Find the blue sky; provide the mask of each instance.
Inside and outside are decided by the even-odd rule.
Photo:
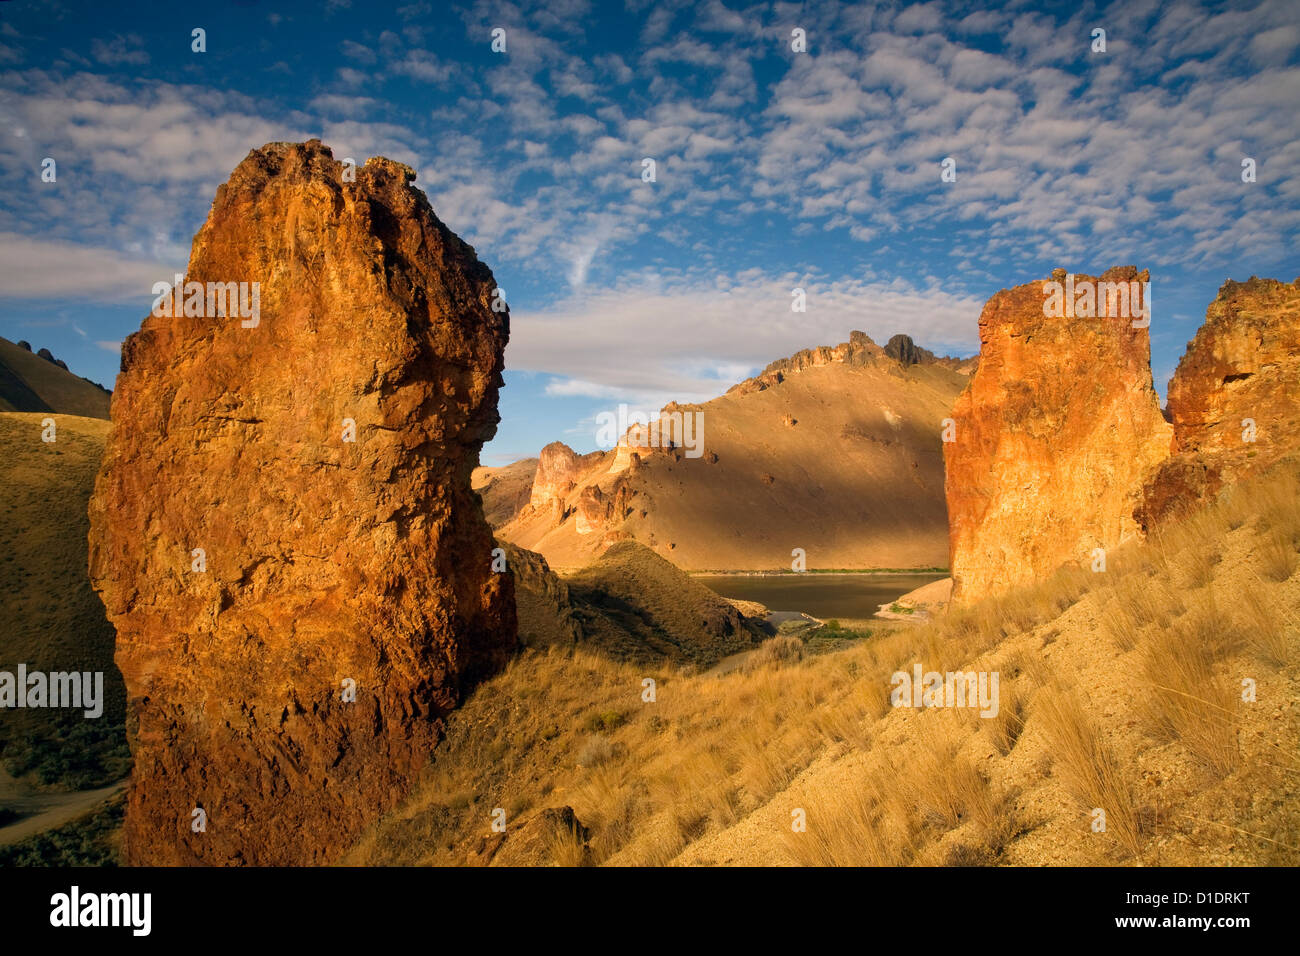
[[[438,215],[490,264],[512,307],[501,430],[484,452],[485,465],[523,458],[555,438],[590,451],[600,411],[710,398],[773,359],[863,330],[879,341],[900,330],[939,353],[973,354],[980,308],[991,293],[1062,268],[1094,274],[1121,263],[1152,270],[1153,367],[1161,391],[1222,281],[1257,275],[1290,280],[1300,275],[1300,5],[1291,0],[1240,3],[890,4],[691,2],[385,3],[345,0],[298,4],[258,0],[182,5],[0,2],[0,335],[49,348],[75,371],[111,386],[121,341],[150,309],[152,283],[182,270],[216,188],[250,149],[275,140],[323,139],[340,158],[385,155],[413,166]],[[808,290],[807,313],[790,311],[793,287]],[[57,183],[41,183],[42,158],[57,160]],[[1257,182],[1242,183],[1241,158],[1256,160]],[[940,182],[943,158],[956,160],[957,182]],[[1106,53],[1091,52],[1093,29],[1106,29]],[[205,29],[207,52],[191,52],[193,28]],[[806,31],[807,53],[791,50],[791,30]],[[490,49],[496,27],[506,30],[506,53]],[[655,159],[656,183],[642,181],[643,159]]]

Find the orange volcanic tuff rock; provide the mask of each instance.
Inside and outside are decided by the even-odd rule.
[[[1148,530],[1167,518],[1177,516],[1217,493],[1221,487],[1263,469],[1300,447],[1300,279],[1290,283],[1252,277],[1248,282],[1227,281],[1207,310],[1206,321],[1190,344],[1170,383],[1168,409],[1174,428],[1174,456],[1162,464],[1149,479],[1135,517]]]
[[[218,191],[207,221],[194,239],[187,279],[204,283],[259,283],[260,319],[149,316],[124,344],[107,448],[90,505],[90,572],[118,634],[116,660],[127,684],[134,769],[126,807],[124,854],[130,864],[322,864],[337,858],[371,821],[400,801],[441,736],[441,721],[471,683],[502,666],[517,642],[512,577],[491,570],[494,543],[469,482],[482,444],[495,433],[508,314],[493,309],[495,285],[490,270],[437,219],[407,166],[378,157],[349,172],[316,140],[303,144],[274,143],[251,152]]]
[[[997,292],[986,305],[978,322],[981,345],[978,367],[953,408],[954,440],[944,444],[954,602],[968,603],[1036,579],[1069,562],[1090,562],[1096,548],[1110,549],[1141,533],[1133,514],[1145,474],[1170,454],[1172,427],[1163,419],[1152,383],[1148,330],[1141,319],[1117,318],[1048,317],[1044,280]],[[1075,275],[1075,288],[1086,282],[1146,282],[1149,274],[1121,266],[1098,278]],[[1053,279],[1066,278],[1059,269]]]

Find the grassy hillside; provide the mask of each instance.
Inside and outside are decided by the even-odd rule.
[[[39,671],[100,671],[104,672],[105,713],[97,719],[85,719],[81,712],[63,709],[5,710],[0,725],[0,760],[15,778],[34,773],[37,782],[78,789],[104,785],[123,776],[130,762],[124,735],[125,686],[112,660],[115,634],[87,577],[87,504],[109,426],[108,421],[53,414],[57,430],[52,444],[41,441],[43,413],[0,413],[0,670],[14,672],[20,663]]]
[[[109,418],[110,394],[99,386],[5,339],[0,337],[0,412],[51,412],[103,419]]]
[[[466,864],[508,854],[512,839],[535,841],[548,809],[572,807],[574,826],[552,826],[544,843],[552,863],[667,864],[1300,864],[1300,766],[1295,745],[1300,729],[1300,466],[1292,460],[1147,543],[1110,555],[1107,572],[1077,570],[921,626],[889,630],[825,654],[767,653],[751,667],[722,672],[626,664],[581,648],[531,650],[482,687],[450,718],[447,744],[404,806],[371,830],[348,857],[354,863]],[[1000,676],[998,715],[990,720],[971,710],[891,707],[891,675],[918,664],[925,670],[996,671]],[[499,806],[509,814],[506,837],[489,833],[490,813]],[[642,679],[657,680],[657,701],[642,701]],[[792,830],[794,812],[806,814],[806,833]],[[1255,682],[1255,702],[1241,699],[1246,680]],[[1105,832],[1093,831],[1098,809],[1105,811]]]

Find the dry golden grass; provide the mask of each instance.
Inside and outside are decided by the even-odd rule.
[[[1179,741],[1213,772],[1222,775],[1229,773],[1236,767],[1240,756],[1237,741],[1236,697],[1230,684],[1216,672],[1216,661],[1222,659],[1214,642],[1205,638],[1217,630],[1198,619],[1187,624],[1157,632],[1148,639],[1143,650],[1143,672],[1151,692],[1142,698],[1143,709],[1155,732],[1165,739]],[[1188,612],[1189,618],[1198,612]]]
[[[1223,862],[1234,839],[1258,862],[1291,846],[1286,814],[1296,775],[1294,753],[1287,757],[1286,725],[1239,701],[1237,677],[1257,672],[1275,708],[1295,684],[1299,582],[1269,577],[1259,547],[1267,534],[1280,541],[1300,528],[1295,476],[1289,471],[1259,482],[1151,541],[1109,554],[1110,571],[1067,568],[1038,585],[947,614],[922,626],[890,628],[822,655],[772,647],[764,664],[716,675],[665,665],[656,669],[616,662],[582,648],[528,652],[477,691],[452,720],[429,777],[398,812],[368,833],[346,862],[459,864],[486,831],[491,807],[570,805],[591,835],[591,862],[645,866],[724,859],[821,865],[980,864],[1033,861]],[[969,711],[898,711],[890,705],[890,675],[919,663],[926,670],[997,670],[1002,676],[998,714],[986,720]],[[796,806],[807,812],[807,832],[793,832],[790,813]],[[1092,809],[1106,810],[1106,835],[1091,833]],[[646,676],[657,680],[655,702],[640,697]],[[555,861],[577,862],[579,855],[559,846]],[[599,747],[599,760],[580,760],[585,747]]]
[[[1059,769],[1064,787],[1086,814],[1101,808],[1105,813],[1106,832],[1127,853],[1136,854],[1140,852],[1142,833],[1136,783],[1130,768],[1121,761],[1088,715],[1074,690],[1059,684],[1041,689],[1035,703],[1035,712],[1049,741],[1055,767]]]
[[[1233,621],[1251,648],[1262,661],[1274,668],[1283,667],[1292,657],[1291,638],[1300,631],[1295,616],[1271,601],[1262,582],[1254,580],[1248,582],[1237,591]]]
[[[1293,542],[1289,529],[1276,529],[1264,537],[1259,547],[1259,559],[1261,571],[1268,580],[1276,582],[1286,581],[1294,574],[1300,557]]]

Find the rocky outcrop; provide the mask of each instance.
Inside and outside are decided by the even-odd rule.
[[[519,637],[522,645],[532,647],[557,645],[564,647],[573,646],[583,638],[567,584],[549,568],[544,556],[504,542],[498,542],[506,551],[509,570],[514,578]]]
[[[890,338],[884,349],[886,355],[894,359],[905,366],[935,361],[934,353],[916,346],[911,337],[903,334],[896,334]]]
[[[469,483],[481,446],[494,433],[508,316],[492,309],[495,284],[489,269],[437,219],[407,166],[378,157],[348,175],[326,147],[315,141],[254,149],[218,191],[207,221],[194,240],[188,282],[259,284],[260,315],[150,316],[124,344],[109,441],[91,505],[90,574],[117,631],[116,660],[127,685],[134,768],[125,817],[124,856],[132,864],[320,864],[334,859],[372,821],[401,798],[440,737],[441,721],[471,682],[501,666],[516,642],[512,577],[492,570],[493,540]]]
[[[521,867],[584,866],[594,863],[594,852],[589,842],[591,833],[579,820],[570,806],[548,808],[525,814],[519,822],[509,825],[505,831],[484,834],[466,857],[466,866]]]
[[[598,451],[585,455],[579,455],[571,448],[562,442],[556,441],[545,446],[540,452],[529,504],[539,511],[551,510],[554,502],[562,502],[585,472],[604,457],[604,453]]]
[[[1183,513],[1216,494],[1225,485],[1260,470],[1300,447],[1300,279],[1290,283],[1252,277],[1248,282],[1227,281],[1207,311],[1206,320],[1182,359],[1168,389],[1168,410],[1174,432],[1174,455],[1148,479],[1136,517],[1145,529]]]
[[[1169,455],[1172,429],[1162,416],[1152,384],[1148,330],[1128,318],[1048,317],[1044,282],[1033,282],[994,294],[980,315],[980,363],[953,408],[954,440],[944,444],[954,602],[969,602],[1033,580],[1070,561],[1088,561],[1095,548],[1110,549],[1141,533],[1132,513],[1141,493],[1143,476]],[[1073,282],[1143,282],[1148,274],[1123,266],[1098,277],[1076,276]]]
[[[851,366],[861,366],[871,364],[887,354],[863,332],[852,331],[848,342],[833,346],[822,346],[802,350],[788,357],[773,361],[757,375],[732,387],[727,394],[743,394],[767,389],[782,382],[793,373],[830,364],[843,364]]]

